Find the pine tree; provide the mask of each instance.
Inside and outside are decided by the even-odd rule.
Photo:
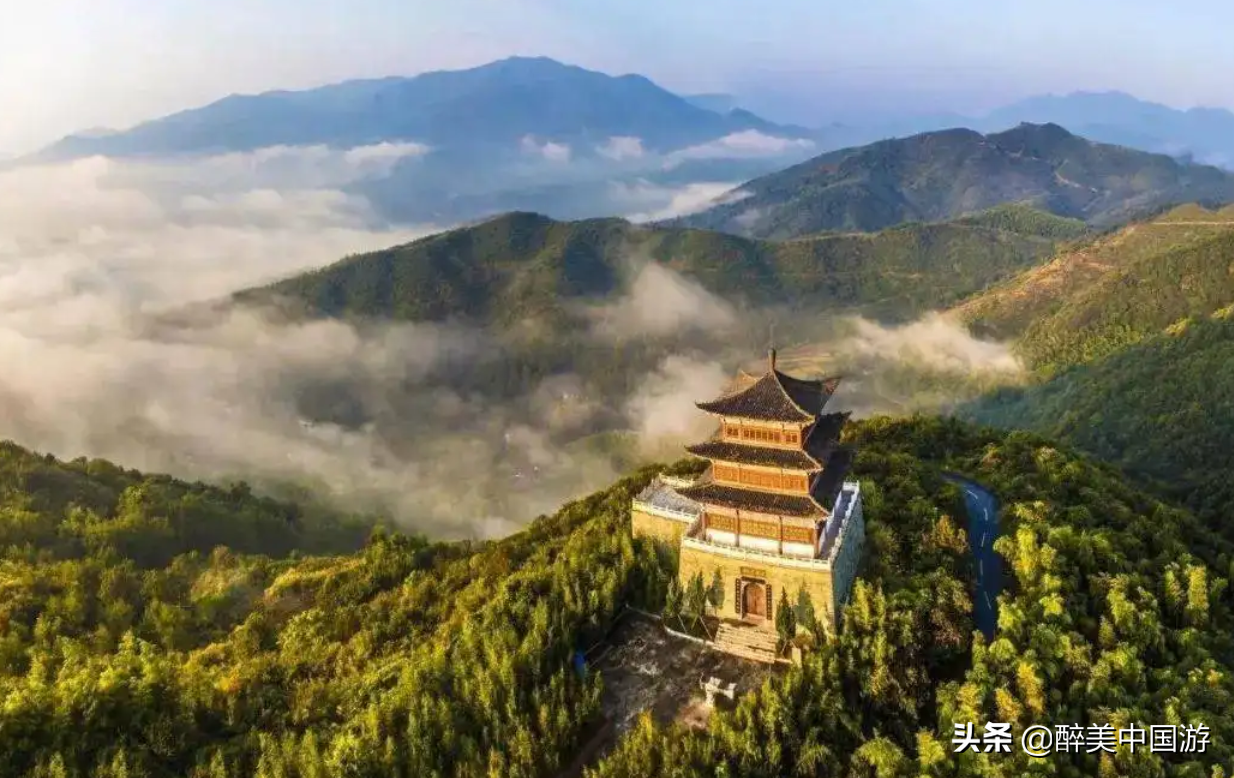
[[[785,590],[781,588],[781,597],[776,609],[775,620],[777,630],[783,647],[787,646],[796,634],[797,623],[794,609],[789,601]]]
[[[711,585],[708,591],[708,602],[717,610],[722,609],[724,602],[726,589],[723,577],[719,569],[716,569],[713,575]]]
[[[686,593],[683,611],[692,623],[696,623],[703,617],[707,600],[707,590],[701,572],[695,574],[690,579]]]
[[[797,623],[802,627],[817,635],[818,631],[817,617],[814,605],[812,599],[806,590],[803,588],[798,591],[795,615]]]

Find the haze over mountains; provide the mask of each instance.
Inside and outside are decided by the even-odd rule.
[[[124,131],[71,135],[31,158],[45,163],[98,155],[119,158],[157,158],[252,153],[271,148],[373,148],[397,160],[384,174],[356,182],[350,190],[367,198],[383,216],[403,222],[457,222],[511,209],[542,210],[559,217],[650,214],[673,207],[674,196],[691,196],[690,184],[713,185],[702,190],[703,200],[742,180],[804,158],[816,149],[810,130],[771,123],[742,110],[714,112],[671,93],[639,75],[611,76],[543,58],[513,57],[473,69],[342,83],[305,91],[230,96],[209,105],[148,122]]]
[[[726,301],[751,309],[771,307],[807,312],[829,309],[878,314],[880,319],[906,321],[949,299],[958,301],[1047,257],[1057,242],[1084,234],[1084,222],[1053,216],[1020,206],[1004,206],[947,222],[903,225],[872,234],[834,234],[786,242],[753,240],[720,233],[660,226],[640,226],[617,218],[561,222],[533,213],[513,213],[381,251],[349,257],[327,267],[237,295],[238,301],[291,303],[291,312],[316,316],[427,321],[462,320],[507,331],[537,319],[566,331],[583,304],[594,304],[620,294],[643,273],[671,287],[674,276]],[[661,315],[664,334],[689,323],[700,300],[666,294],[663,303],[669,310],[641,312],[645,316]]]
[[[97,155],[119,158],[203,157],[291,148],[371,149],[364,154],[385,156],[391,163],[348,184],[346,191],[368,199],[380,218],[399,222],[451,224],[513,210],[535,211],[564,220],[617,215],[641,219],[659,219],[696,211],[727,190],[821,153],[924,132],[960,128],[998,134],[1023,122],[1054,123],[1088,139],[1221,164],[1234,150],[1234,113],[1213,109],[1176,110],[1113,93],[1031,98],[978,117],[948,114],[830,125],[815,129],[776,123],[739,108],[741,97],[722,93],[678,96],[639,75],[612,76],[541,57],[514,57],[471,69],[346,82],[309,90],[228,96],[209,105],[149,121],[123,131],[92,130],[74,134],[20,162],[56,162]],[[894,213],[872,222],[854,216],[854,224],[888,225]]]
[[[818,131],[823,148],[834,148],[861,145],[882,139],[962,127],[986,133],[1000,132],[1024,122],[1038,124],[1054,123],[1091,140],[1176,156],[1186,156],[1202,163],[1228,167],[1234,164],[1234,112],[1224,108],[1200,107],[1180,109],[1140,99],[1120,91],[1079,91],[1060,94],[1036,95],[1017,100],[984,113],[962,113],[950,111],[863,116],[848,110],[842,120],[822,123]],[[733,105],[741,102],[735,97],[731,97]]]
[[[514,57],[472,69],[347,82],[299,92],[279,91],[256,95],[233,95],[206,106],[147,122],[121,132],[69,137],[49,148],[41,155],[52,159],[87,155],[128,156],[247,151],[278,145],[325,145],[344,148],[397,141],[459,147],[510,146],[528,136],[579,147],[572,153],[601,154],[613,137],[636,138],[647,151],[668,151],[748,130],[794,136],[808,136],[806,129],[777,126],[744,111],[716,112],[673,94],[638,75],[611,76],[543,58]]]

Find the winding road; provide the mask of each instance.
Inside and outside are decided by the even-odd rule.
[[[976,625],[988,639],[992,638],[997,622],[996,601],[1002,587],[1002,558],[992,549],[999,532],[997,497],[983,486],[957,474],[948,473],[943,476],[963,489],[968,522],[968,529],[971,549],[976,565],[976,593],[974,605],[974,620]]]

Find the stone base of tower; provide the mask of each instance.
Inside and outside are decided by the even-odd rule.
[[[722,602],[714,614],[720,618],[740,622],[774,632],[776,611],[780,607],[782,594],[786,593],[791,607],[798,608],[804,593],[814,609],[816,620],[823,629],[831,631],[835,628],[832,571],[821,567],[793,566],[789,560],[751,554],[740,549],[704,549],[696,547],[687,540],[680,548],[678,577],[682,588],[686,587],[695,575],[701,575],[705,586],[711,586],[718,573],[723,587]]]
[[[835,505],[833,531],[824,538],[824,547],[818,557],[793,557],[704,540],[699,531],[701,507],[684,499],[675,491],[684,481],[659,477],[633,502],[630,527],[636,536],[648,537],[676,548],[679,566],[676,576],[684,591],[698,575],[709,591],[718,584],[722,595],[713,616],[749,629],[776,632],[776,615],[784,595],[800,617],[807,607],[812,610],[817,627],[825,634],[834,634],[838,627],[838,614],[850,595],[864,546],[864,518],[859,483],[845,482]]]

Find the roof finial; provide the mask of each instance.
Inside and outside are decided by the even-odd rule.
[[[773,319],[769,326],[769,359],[770,369],[773,373],[776,369],[776,353],[774,336],[775,323]]]

